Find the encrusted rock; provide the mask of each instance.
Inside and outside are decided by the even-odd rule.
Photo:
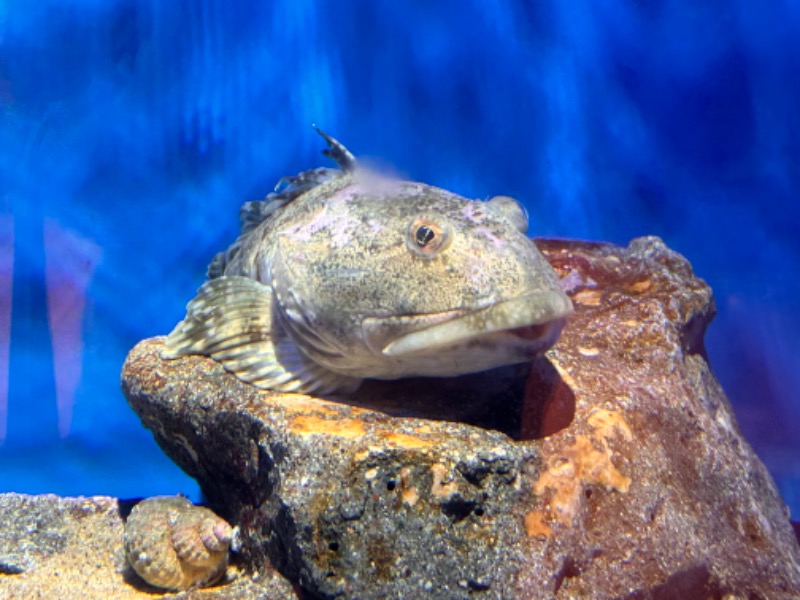
[[[269,561],[313,594],[323,597],[386,598],[722,598],[793,598],[800,594],[800,551],[774,483],[738,430],[730,407],[704,357],[703,334],[715,311],[710,288],[693,274],[687,261],[656,238],[641,238],[627,248],[582,242],[540,241],[539,246],[558,272],[577,309],[556,347],[531,366],[453,380],[369,382],[355,398],[324,399],[260,391],[239,381],[207,357],[160,360],[161,339],[145,340],[130,353],[123,372],[123,391],[164,450],[198,482],[219,513],[241,528],[243,557],[249,569],[262,570]]]

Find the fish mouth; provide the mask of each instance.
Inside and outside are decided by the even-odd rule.
[[[428,316],[430,325],[413,331],[393,340],[382,348],[381,354],[397,359],[420,353],[471,342],[494,341],[513,345],[525,349],[527,354],[533,356],[546,350],[554,344],[573,309],[571,300],[561,290],[545,290],[522,295],[473,312],[453,311]]]

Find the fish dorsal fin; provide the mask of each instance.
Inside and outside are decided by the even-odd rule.
[[[355,170],[357,162],[353,154],[340,142],[314,126],[318,134],[324,138],[329,147],[322,152],[337,163],[339,169],[326,168],[322,167],[302,172],[297,175],[281,178],[272,192],[268,194],[264,200],[245,202],[240,209],[240,234],[236,241],[228,248],[214,257],[206,272],[210,280],[224,275],[226,267],[239,253],[243,239],[262,223],[275,216],[284,207],[313,188],[337,179]]]
[[[240,209],[240,221],[241,233],[245,234],[253,229],[265,220],[273,216],[280,209],[311,189],[338,178],[343,175],[341,170],[322,167],[302,172],[295,176],[282,177],[273,190],[264,200],[245,202]]]
[[[273,217],[285,206],[303,194],[318,186],[343,176],[343,172],[338,169],[324,168],[318,168],[313,170],[305,171],[295,176],[285,177],[280,180],[273,191],[264,200],[256,201],[247,201],[240,207],[240,235],[230,247],[216,255],[209,266],[207,272],[209,279],[214,279],[223,275],[226,267],[237,255],[246,236],[263,222]]]
[[[166,338],[162,358],[169,359],[195,354],[210,356],[239,378],[260,388],[284,392],[327,394],[355,391],[361,380],[335,373],[319,365],[303,354],[294,342],[273,317],[273,296],[269,288],[252,279],[239,276],[222,276],[206,282],[187,306],[187,315]]]
[[[323,150],[323,154],[333,159],[344,172],[351,172],[355,170],[357,165],[357,161],[355,157],[343,144],[314,125],[316,131],[327,143],[330,148]]]
[[[324,138],[328,145],[328,149],[323,150],[323,154],[334,160],[340,169],[319,168],[302,172],[295,176],[281,178],[271,194],[261,201],[255,201],[245,202],[240,209],[240,219],[241,235],[245,234],[273,215],[281,208],[313,188],[323,184],[355,170],[357,163],[355,156],[340,142],[320,129],[314,126],[317,133]]]

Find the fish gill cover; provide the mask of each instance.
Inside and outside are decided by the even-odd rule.
[[[800,7],[787,0],[770,3],[669,1],[641,3],[606,0],[594,3],[473,1],[430,4],[363,0],[326,5],[309,1],[156,3],[133,0],[48,0],[0,5],[0,474],[3,490],[136,496],[194,490],[194,484],[164,458],[118,392],[118,373],[125,354],[139,339],[168,332],[182,315],[211,258],[236,236],[239,204],[264,197],[281,177],[324,165],[311,123],[318,123],[362,156],[375,157],[409,177],[476,199],[504,193],[522,200],[530,214],[531,235],[587,238],[625,243],[637,235],[656,234],[685,255],[715,290],[719,313],[707,339],[709,359],[736,408],[742,427],[768,466],[795,514],[800,507],[800,440],[795,425],[800,414],[799,206],[800,106]]]

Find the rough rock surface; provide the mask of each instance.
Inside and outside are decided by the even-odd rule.
[[[167,594],[142,582],[125,563],[123,544],[123,517],[127,516],[135,502],[99,496],[93,497],[63,498],[53,495],[0,494],[0,597],[4,600],[54,599],[65,600],[91,600],[95,599],[138,600],[160,597],[165,599],[230,600],[245,598],[260,598],[274,600],[296,597],[289,583],[268,566],[256,577],[245,575],[240,565],[229,566],[223,583],[216,587],[173,594]]]
[[[264,570],[268,561],[313,596],[360,598],[791,598],[800,596],[800,553],[783,504],[768,473],[740,434],[730,407],[704,357],[703,334],[715,311],[710,288],[693,274],[687,261],[656,238],[641,238],[624,248],[603,244],[561,241],[539,241],[576,305],[576,312],[556,347],[531,366],[451,381],[371,382],[348,402],[260,391],[242,383],[208,358],[159,359],[160,338],[143,341],[130,354],[123,371],[123,391],[164,450],[200,483],[214,509],[243,530],[242,557],[249,569]]]

